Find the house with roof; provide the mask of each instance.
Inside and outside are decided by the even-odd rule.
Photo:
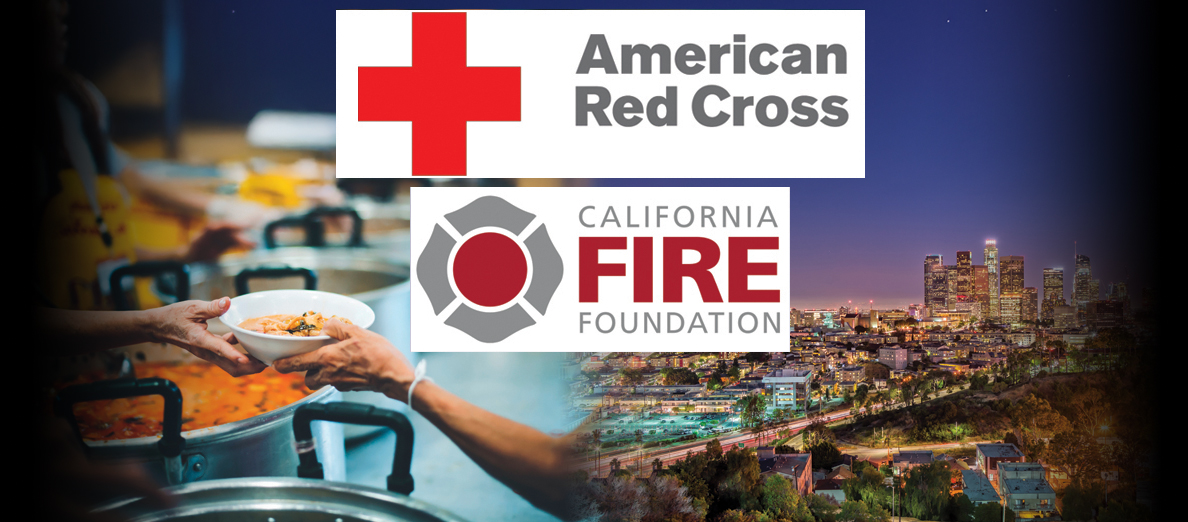
[[[915,450],[911,451],[901,451],[893,454],[892,461],[892,466],[898,469],[896,473],[901,474],[912,468],[923,465],[929,464],[933,462],[933,453],[929,450]]]
[[[961,471],[962,488],[962,493],[966,495],[975,506],[989,503],[1000,502],[1000,497],[992,484],[987,477],[978,471],[968,470]]]
[[[797,453],[795,454],[779,454],[769,457],[760,456],[759,461],[761,476],[765,478],[778,475],[791,481],[802,496],[813,494],[812,461],[812,453]]]
[[[814,484],[813,489],[814,493],[820,495],[829,497],[835,500],[839,505],[846,500],[842,485],[842,480],[826,478],[826,479],[817,480]]]
[[[840,464],[832,468],[826,475],[826,478],[841,481],[856,477],[856,473],[853,473],[849,465],[845,464]]]
[[[979,444],[975,445],[978,468],[993,484],[997,484],[997,470],[999,463],[1010,462],[1020,463],[1025,461],[1025,457],[1016,445],[1008,443],[1000,443],[996,444]]]
[[[1046,480],[1044,467],[1040,463],[1017,462],[998,462],[998,490],[1005,499],[1008,505],[1016,514],[1016,518],[1037,519],[1047,518],[1058,514],[1056,510],[1056,495],[1054,490]]]

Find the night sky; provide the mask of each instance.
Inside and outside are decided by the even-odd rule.
[[[186,51],[183,115],[187,120],[244,123],[259,109],[334,111],[334,8],[626,8],[867,9],[867,163],[865,180],[604,180],[604,185],[774,185],[792,187],[792,306],[833,308],[848,300],[888,307],[922,302],[924,255],[938,253],[954,265],[956,250],[972,250],[974,263],[980,265],[985,238],[997,238],[1000,255],[1025,255],[1027,286],[1041,287],[1044,267],[1065,267],[1066,295],[1071,296],[1074,248],[1090,257],[1104,295],[1112,281],[1126,281],[1134,297],[1148,284],[1151,216],[1147,210],[1154,191],[1151,161],[1152,118],[1162,109],[1154,93],[1151,20],[1160,16],[1137,2],[1029,1],[762,2],[484,2],[478,5],[437,2],[240,2],[221,0],[184,4]],[[74,9],[78,40],[104,43],[73,50],[80,70],[139,33],[152,33],[153,21],[136,21],[144,4],[123,1],[98,14],[81,5]],[[126,29],[113,33],[103,19],[116,19]]]

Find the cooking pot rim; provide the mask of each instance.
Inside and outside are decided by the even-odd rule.
[[[237,435],[287,416],[291,417],[294,410],[306,403],[320,401],[331,397],[338,391],[331,386],[326,386],[299,400],[273,410],[245,419],[220,425],[185,431],[181,433],[188,443],[195,444]],[[109,447],[114,448],[130,448],[154,445],[160,440],[161,435],[156,435],[126,439],[104,440],[95,440],[83,439],[87,446],[93,449]]]
[[[333,494],[340,501],[329,505],[323,500],[316,501],[320,510],[326,510],[331,507],[339,507],[339,511],[328,511],[339,514],[349,514],[342,511],[353,507],[361,511],[367,508],[360,507],[360,497],[382,503],[393,504],[429,515],[445,522],[466,522],[462,518],[442,508],[411,497],[364,485],[315,479],[288,477],[246,477],[200,481],[165,488],[163,491],[184,500],[188,496],[194,499],[194,504],[136,514],[136,519],[165,519],[200,514],[222,512],[212,508],[224,504],[230,509],[241,510],[249,503],[274,506],[285,501],[300,504],[305,496],[300,491],[315,489]],[[140,499],[124,499],[99,507],[96,512],[134,509]],[[259,496],[259,489],[294,490],[278,499]],[[235,494],[255,490],[252,494],[241,497]],[[229,494],[222,498],[217,495],[221,490]]]

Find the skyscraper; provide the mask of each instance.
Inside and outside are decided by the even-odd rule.
[[[999,297],[1000,293],[999,286],[999,255],[995,240],[990,239],[985,241],[984,260],[984,264],[987,271],[989,295],[989,310],[986,312],[989,317],[998,317],[1000,313]]]
[[[1023,294],[1020,292],[1004,292],[999,295],[1000,311],[1000,318],[1003,322],[1010,323],[1019,322],[1024,318],[1022,308]]]
[[[972,298],[978,303],[982,318],[991,316],[988,271],[986,265],[973,265],[972,288]]]
[[[956,269],[957,274],[956,291],[959,296],[970,296],[972,292],[972,272],[971,251],[958,251]]]
[[[1097,280],[1092,279],[1092,274],[1089,257],[1084,255],[1076,255],[1075,259],[1076,265],[1074,276],[1074,284],[1072,300],[1077,312],[1077,319],[1079,323],[1085,323],[1087,311],[1089,303],[1099,300],[1099,289]]]
[[[1018,322],[1024,317],[1022,308],[1024,281],[1024,256],[1003,256],[1000,261],[999,310],[1001,319],[1006,322]]]
[[[927,307],[928,314],[931,315],[938,311],[947,309],[946,304],[947,289],[948,283],[947,276],[941,255],[926,255],[924,269],[925,285],[925,299],[923,304]]]
[[[957,291],[959,279],[957,265],[945,265],[944,267],[946,274],[947,283],[946,290],[946,310],[952,310],[956,309],[958,291]]]
[[[1025,287],[1022,296],[1020,307],[1020,320],[1034,321],[1037,319],[1038,303],[1038,293],[1036,287]]]
[[[1055,308],[1066,304],[1064,297],[1063,276],[1063,268],[1045,268],[1043,271],[1043,295],[1041,309],[1041,318],[1046,321],[1055,319]]]
[[[1024,256],[1005,256],[1001,258],[1000,275],[1000,295],[1007,293],[1021,294],[1024,287]]]

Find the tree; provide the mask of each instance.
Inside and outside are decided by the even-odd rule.
[[[1110,500],[1109,503],[1100,510],[1097,517],[1097,522],[1146,522],[1152,518],[1150,512],[1145,506],[1129,501],[1124,501]]]
[[[775,519],[793,521],[814,522],[814,517],[810,511],[807,503],[800,495],[793,483],[781,476],[777,475],[766,480],[761,487],[761,502],[763,513]]]
[[[741,369],[736,365],[729,370],[728,375],[732,380],[736,381],[741,378]]]
[[[705,447],[707,457],[712,460],[717,460],[721,458],[723,454],[723,449],[719,440],[716,438],[708,442]]]
[[[763,422],[766,411],[766,398],[763,394],[746,395],[736,403],[741,408],[740,419],[743,426],[747,428],[754,428]]]
[[[804,498],[810,511],[818,522],[836,522],[836,516],[839,510],[839,504],[833,497],[817,494],[811,494]]]
[[[712,390],[717,390],[721,388],[724,383],[721,376],[718,372],[714,372],[710,378],[707,384],[707,389]]]
[[[682,385],[693,385],[699,383],[699,378],[695,372],[687,368],[666,368],[661,371],[662,379],[662,383],[667,386]]]
[[[1077,521],[1086,521],[1092,519],[1094,509],[1101,505],[1104,494],[1104,489],[1099,481],[1091,483],[1073,483],[1064,489],[1062,497],[1063,510],[1061,514],[1064,520]]]
[[[840,451],[832,441],[828,440],[821,440],[810,446],[806,446],[805,450],[812,454],[812,460],[815,467],[829,469],[841,463],[842,459]]]
[[[951,520],[962,522],[968,522],[972,520],[975,511],[975,507],[971,500],[964,494],[960,494],[953,497],[951,502],[949,511]]]
[[[645,380],[643,373],[640,369],[632,368],[622,368],[619,373],[620,377],[620,383],[625,386],[636,386],[643,383]]]
[[[890,369],[889,367],[878,362],[871,361],[866,363],[864,366],[865,376],[872,379],[888,379],[890,376]]]
[[[1070,429],[1070,423],[1063,415],[1051,407],[1048,401],[1033,393],[1013,405],[1009,411],[1009,415],[1014,425],[1022,435],[1020,441],[1029,461],[1039,460],[1044,457],[1046,445],[1043,439],[1049,439],[1059,432]]]
[[[591,440],[596,452],[596,465],[594,474],[595,478],[599,476],[599,467],[601,450],[602,434],[602,429],[594,429],[591,434]]]
[[[974,509],[973,522],[1000,522],[1005,518],[1006,520],[1015,520],[1015,513],[1008,507],[1004,518],[1002,505],[997,502],[993,502],[979,505]]]
[[[637,445],[637,473],[641,473],[641,463],[643,448],[643,434],[644,434],[642,429],[638,429],[634,431],[634,441]]]
[[[836,518],[837,522],[872,522],[890,520],[885,510],[877,510],[878,506],[869,506],[865,503],[856,501],[846,500],[841,506]]]
[[[906,475],[903,487],[903,509],[909,514],[914,517],[927,520],[935,520],[947,514],[950,509],[950,490],[952,473],[946,461],[935,461],[929,464],[914,467]]]
[[[1100,476],[1100,471],[1103,467],[1102,451],[1095,437],[1089,435],[1083,431],[1070,429],[1057,434],[1048,445],[1046,455],[1052,463],[1064,468],[1068,472],[1070,480],[1075,484],[1084,485]]]

